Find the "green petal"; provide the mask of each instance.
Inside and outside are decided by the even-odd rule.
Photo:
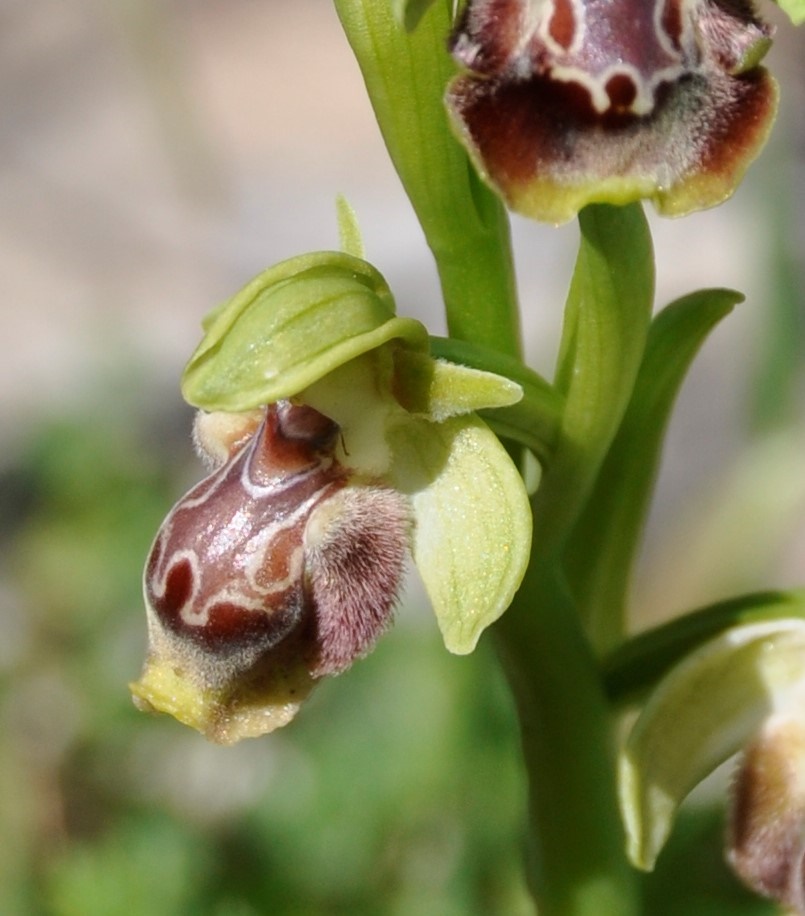
[[[517,383],[523,391],[522,399],[506,408],[497,404],[492,411],[478,406],[481,416],[498,436],[524,444],[542,463],[549,460],[556,442],[563,405],[563,398],[554,387],[518,359],[477,344],[451,338],[431,337],[431,354],[435,357],[504,376]]]
[[[411,496],[415,517],[413,557],[432,603],[447,649],[463,655],[473,650],[483,630],[507,609],[524,575],[529,556],[531,537],[531,511],[522,478],[496,436],[477,417],[469,416],[434,424],[420,421],[405,425],[394,432],[395,466],[395,486]]]
[[[784,703],[805,672],[805,626],[801,620],[782,620],[733,628],[691,654],[663,680],[646,705],[631,732],[620,758],[619,786],[621,807],[627,833],[629,857],[638,868],[651,869],[669,834],[678,806],[691,790],[715,768],[739,750],[754,734],[766,716]]]
[[[435,360],[425,354],[408,351],[400,351],[397,356],[397,375],[401,389],[397,395],[409,411],[421,414],[436,422],[482,409],[507,407],[522,401],[524,389],[516,382],[495,373],[462,365],[441,359]]]
[[[394,302],[383,277],[368,263],[343,252],[318,252],[287,260],[262,273],[231,299],[214,311],[205,321],[205,337],[186,367],[181,388],[186,401],[205,410],[242,411],[293,396],[350,359],[397,338],[420,350],[428,347],[425,329],[417,320],[394,317]]]

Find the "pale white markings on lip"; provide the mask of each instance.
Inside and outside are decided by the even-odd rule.
[[[668,9],[668,0],[654,0],[650,23],[629,34],[623,27],[634,20],[637,0],[561,0],[561,8],[558,0],[523,0],[519,13],[518,42],[509,55],[509,79],[526,80],[540,74],[564,84],[574,83],[586,90],[594,111],[601,115],[611,111],[629,112],[637,116],[650,115],[657,103],[657,90],[664,84],[673,83],[689,72],[695,72],[701,64],[701,54],[694,30],[694,11],[700,0],[678,0],[678,36],[670,33],[662,19]],[[614,102],[607,86],[614,77],[625,77],[634,86],[634,99],[629,103]],[[573,18],[559,22],[558,29],[567,31],[565,44],[552,29],[557,28],[557,16]],[[476,37],[480,51],[483,47],[483,34]],[[456,47],[462,47],[460,35]]]
[[[255,459],[255,448],[251,447],[250,453],[246,456],[240,475],[240,483],[244,490],[252,499],[259,500],[276,494],[306,481],[320,473],[329,469],[333,464],[333,459],[329,457],[324,457],[307,467],[294,472],[292,474],[275,477],[264,484],[255,483],[253,479],[253,471]]]
[[[162,598],[166,596],[168,578],[173,570],[181,563],[185,561],[189,564],[191,588],[187,597],[179,610],[179,615],[183,622],[193,625],[201,623],[197,615],[191,611],[196,602],[201,586],[200,566],[196,551],[185,549],[172,552],[167,560],[164,556],[161,563],[163,568],[162,573],[156,580],[152,580],[151,588],[155,597]]]

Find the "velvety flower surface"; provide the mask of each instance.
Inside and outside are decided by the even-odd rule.
[[[339,427],[317,411],[285,401],[248,415],[198,415],[195,438],[215,469],[175,505],[160,528],[148,560],[144,580],[150,639],[150,661],[134,692],[142,706],[165,709],[220,742],[272,730],[290,720],[318,677],[339,673],[370,649],[389,623],[402,581],[409,548],[411,512],[407,498],[379,482],[357,478],[334,457]],[[178,689],[197,701],[173,703],[168,698]]]
[[[770,30],[743,0],[470,0],[452,40],[453,55],[469,71],[457,77],[448,88],[447,103],[459,135],[482,173],[514,210],[551,223],[567,221],[589,202],[625,203],[649,197],[663,214],[676,215],[718,204],[731,194],[768,135],[776,111],[777,85],[759,63],[770,43]]]

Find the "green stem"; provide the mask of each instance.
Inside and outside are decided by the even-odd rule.
[[[531,829],[530,881],[540,916],[635,916],[640,912],[635,877],[625,858],[623,834],[616,800],[613,737],[610,714],[591,652],[581,630],[578,615],[556,573],[556,564],[535,559],[513,604],[494,629],[505,671],[515,696],[521,725],[524,758],[529,780],[529,817]]]
[[[559,384],[561,412],[556,448],[539,495],[537,552],[514,604],[495,627],[503,663],[518,704],[530,790],[529,815],[533,852],[529,874],[541,916],[630,916],[637,913],[635,883],[626,861],[616,798],[610,715],[599,677],[574,606],[560,576],[560,548],[577,518],[625,407],[642,350],[651,302],[650,244],[639,207],[592,209],[583,223],[583,247],[572,290]],[[388,0],[335,0],[336,8],[360,66],[385,143],[419,219],[437,263],[451,336],[515,358],[520,356],[519,320],[508,220],[501,204],[480,181],[451,131],[441,97],[454,69],[444,46],[452,24],[450,0],[434,0],[411,35],[397,23]],[[546,402],[534,384],[534,407],[550,417]]]
[[[387,149],[420,222],[438,268],[450,336],[480,344],[512,356],[520,355],[519,317],[507,214],[498,199],[480,181],[451,129],[442,100],[445,88],[455,69],[445,45],[452,26],[452,3],[448,0],[436,0],[425,13],[414,32],[408,33],[396,20],[389,0],[335,0],[336,10],[357,59]]]
[[[495,628],[505,668],[517,700],[530,793],[530,818],[534,857],[530,876],[541,916],[590,916],[611,912],[624,916],[640,912],[635,878],[625,856],[623,832],[617,805],[613,721],[579,612],[563,576],[563,552],[628,404],[644,349],[653,296],[653,258],[647,225],[639,206],[619,208],[596,206],[581,213],[582,241],[568,299],[556,387],[565,396],[557,442],[534,502],[535,536],[531,564],[513,604]]]

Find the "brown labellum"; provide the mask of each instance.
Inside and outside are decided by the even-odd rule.
[[[165,651],[185,664],[189,675],[207,687],[220,688],[257,667],[266,667],[276,655],[284,667],[301,666],[314,678],[339,672],[371,648],[389,622],[405,568],[410,524],[407,499],[377,482],[357,480],[336,458],[339,430],[335,423],[309,407],[283,402],[268,406],[263,415],[245,415],[241,422],[211,415],[197,425],[196,440],[219,466],[177,503],[160,528],[145,569],[145,592],[153,651]]]
[[[769,76],[757,66],[770,43],[771,30],[757,18],[749,0],[470,0],[452,38],[452,55],[469,71],[452,82],[446,98],[457,128],[482,173],[516,211],[558,223],[571,217],[584,204],[596,201],[619,203],[651,196],[661,211],[672,214],[714,205],[729,195],[765,138],[775,112],[776,90]]]

